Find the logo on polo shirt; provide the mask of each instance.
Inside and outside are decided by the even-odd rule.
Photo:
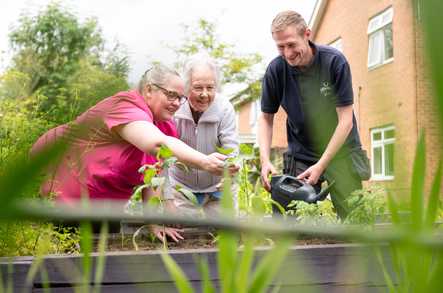
[[[320,86],[320,91],[321,95],[326,96],[328,96],[332,94],[332,89],[329,83],[330,82],[323,82],[321,88]]]

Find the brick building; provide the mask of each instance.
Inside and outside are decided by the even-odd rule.
[[[354,93],[354,109],[363,146],[368,152],[371,160],[372,170],[371,182],[381,182],[391,189],[398,191],[406,191],[409,187],[416,145],[420,131],[424,128],[427,147],[427,175],[431,175],[435,169],[437,164],[436,155],[441,149],[439,143],[440,138],[433,107],[427,74],[424,67],[426,61],[423,55],[422,34],[420,30],[420,15],[412,5],[420,5],[421,1],[393,0],[327,0],[317,0],[309,25],[313,32],[312,38],[315,43],[332,45],[342,51],[350,63]],[[239,132],[241,136],[247,137],[258,115],[254,103],[238,104]],[[281,110],[275,115],[273,147],[280,148],[286,147],[285,113]],[[427,176],[427,186],[430,182],[431,176]]]

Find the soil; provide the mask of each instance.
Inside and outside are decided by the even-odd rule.
[[[172,240],[168,240],[167,245],[169,249],[192,249],[217,248],[217,234],[215,230],[210,228],[203,228],[184,228],[184,233],[181,234],[185,239],[180,241],[177,243]],[[133,243],[133,234],[111,233],[108,237],[108,242],[107,251],[131,251],[135,250]],[[161,250],[163,247],[163,243],[151,235],[145,230],[137,236],[135,240],[138,246],[138,249],[142,251],[157,250]],[[294,245],[304,246],[304,245],[327,244],[335,244],[341,242],[334,239],[311,238],[303,237],[298,237],[300,238],[294,241]],[[263,238],[263,243],[259,246],[266,246],[271,244],[272,240],[268,238]],[[95,249],[97,252],[98,242],[98,234],[95,237]]]

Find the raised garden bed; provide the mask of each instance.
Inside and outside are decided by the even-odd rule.
[[[280,269],[276,279],[272,282],[272,286],[280,286],[280,292],[306,292],[313,289],[319,292],[378,292],[385,287],[382,273],[371,250],[367,246],[352,244],[332,244],[328,245],[315,245],[293,246]],[[175,286],[164,266],[158,250],[154,251],[138,251],[110,252],[106,253],[106,263],[104,275],[102,282],[102,292],[168,292],[176,292]],[[47,256],[44,260],[44,265],[48,273],[51,292],[72,292],[72,288],[80,284],[72,272],[81,268],[82,261],[81,256]],[[212,280],[218,281],[216,254],[216,248],[192,249],[170,250],[170,254],[185,272],[195,288],[201,288],[201,278],[196,265],[197,256],[208,259]],[[23,289],[34,292],[43,292],[43,282],[39,273],[30,287],[26,287],[25,280],[33,259],[32,257],[18,257],[12,259],[2,258],[0,264],[3,280],[13,280],[14,292],[19,292]],[[258,248],[255,258],[260,258],[268,248]],[[94,267],[97,260],[94,253],[93,258]]]

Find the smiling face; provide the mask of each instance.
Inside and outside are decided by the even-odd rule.
[[[205,65],[200,65],[193,68],[191,77],[190,81],[189,96],[189,103],[192,109],[197,112],[203,112],[207,110],[213,101],[215,97],[216,91],[216,77],[214,72],[209,66]]]
[[[311,62],[313,57],[313,53],[309,43],[310,30],[306,29],[302,36],[298,31],[295,25],[290,25],[284,29],[273,33],[272,36],[276,44],[278,50],[281,56],[292,66],[299,66],[301,67],[309,65]]]
[[[177,98],[173,101],[169,101],[166,95],[165,91],[159,88],[154,85],[148,85],[146,88],[145,95],[147,103],[153,114],[155,121],[163,121],[170,120],[178,109],[180,105],[180,102]],[[183,80],[179,77],[175,75],[169,75],[166,79],[165,83],[160,86],[169,91],[174,92],[181,96],[184,94],[184,84]]]

